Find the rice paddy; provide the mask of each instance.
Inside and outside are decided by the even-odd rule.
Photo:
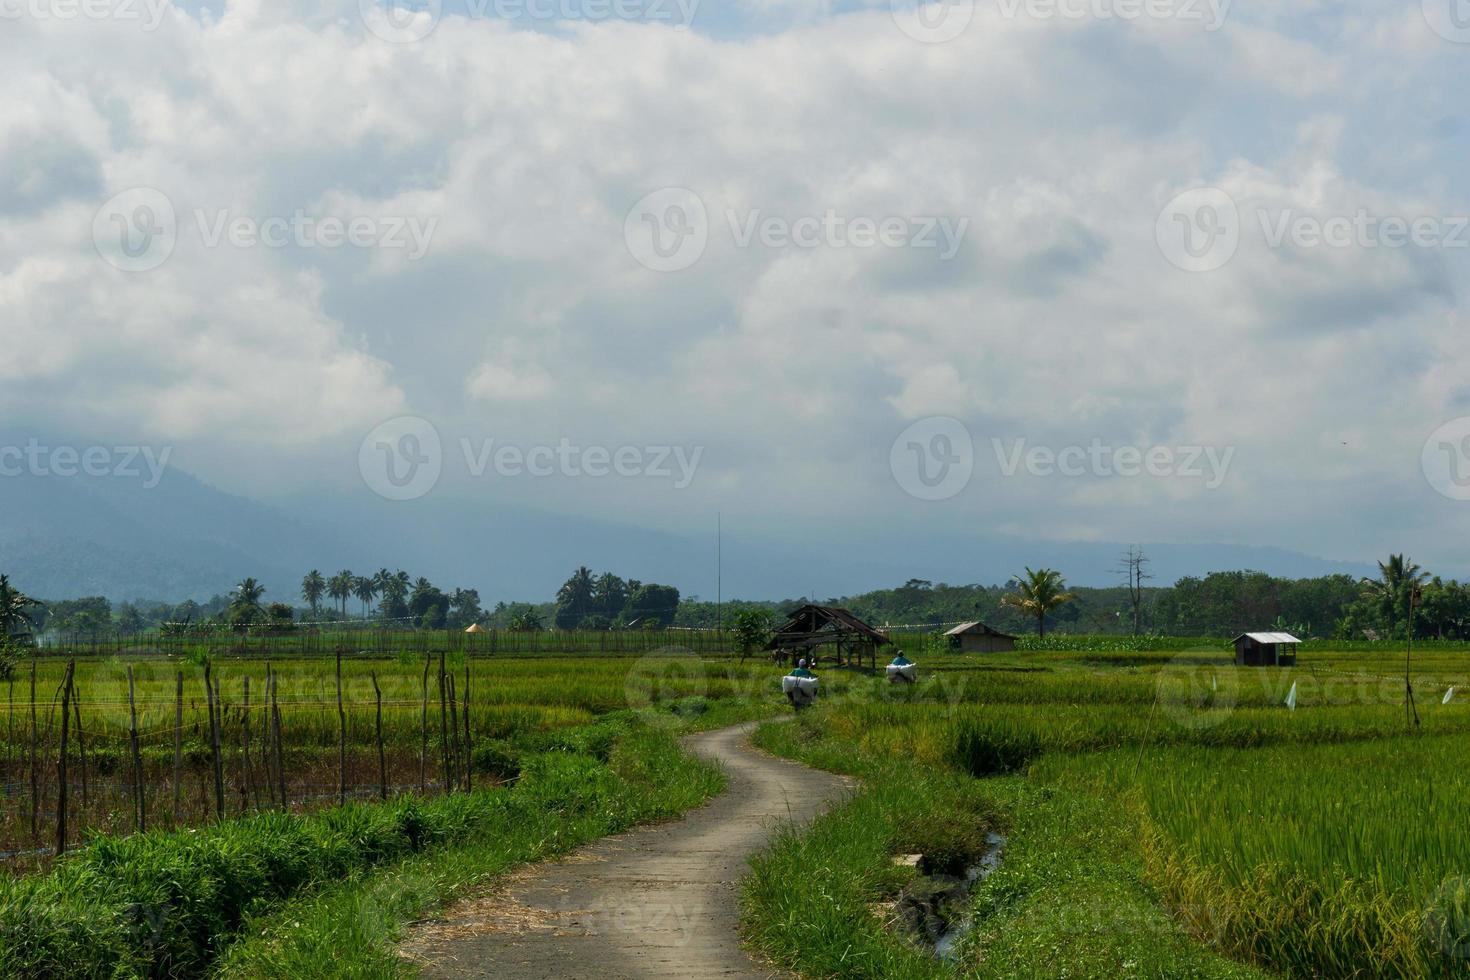
[[[833,699],[791,731],[762,730],[765,745],[809,762],[862,775],[872,787],[863,819],[839,810],[815,831],[839,841],[876,822],[871,809],[887,800],[901,826],[928,821],[926,781],[950,772],[970,779],[1010,838],[1001,867],[974,895],[974,929],[954,963],[919,965],[908,954],[883,953],[906,974],[929,976],[1216,976],[1395,977],[1470,976],[1470,767],[1470,660],[1458,649],[1429,650],[1413,661],[1414,713],[1406,708],[1403,652],[1326,649],[1309,653],[1293,668],[1237,668],[1218,646],[1156,652],[1055,650],[933,662],[917,689]],[[906,939],[875,933],[871,914],[794,954],[769,898],[784,885],[822,892],[824,881],[792,883],[798,867],[775,853],[761,869],[761,891],[748,894],[747,916],[764,949],[804,972],[830,976],[829,957],[846,947],[878,950]],[[848,911],[881,907],[894,885],[855,841],[831,863],[852,862],[842,876],[866,875],[872,886]]]
[[[1324,648],[1306,651],[1296,668],[1236,668],[1222,644],[1079,645],[978,656],[948,654],[915,637],[904,648],[924,653],[918,685],[898,688],[865,673],[825,669],[822,701],[796,724],[761,730],[767,748],[863,777],[869,790],[800,837],[785,838],[758,864],[746,895],[750,936],[774,958],[811,976],[1000,976],[1403,977],[1470,976],[1470,824],[1462,817],[1470,776],[1470,658],[1457,646],[1429,646],[1413,660],[1414,712],[1405,707],[1404,663],[1398,651]],[[406,648],[343,657],[339,712],[336,657],[288,657],[270,663],[251,657],[215,656],[210,663],[220,741],[221,811],[203,664],[193,657],[115,656],[77,661],[67,759],[69,847],[102,832],[126,837],[144,815],[149,829],[226,824],[276,812],[306,818],[346,798],[434,799],[455,788],[487,792],[514,786],[522,761],[569,755],[586,761],[558,785],[557,800],[622,793],[603,768],[629,724],[667,730],[782,712],[773,664],[671,649],[623,656],[522,656]],[[45,875],[59,801],[61,660],[37,660],[34,699],[28,662],[1,688],[0,747],[6,790],[0,847],[25,853],[9,862],[10,875]],[[878,913],[906,883],[888,859],[926,839],[993,829],[1008,836],[1002,866],[974,892],[970,933],[943,962],[914,947]],[[231,954],[233,964],[280,953],[270,936]],[[320,942],[334,935],[328,911],[319,912]],[[353,906],[351,887],[321,909]]]

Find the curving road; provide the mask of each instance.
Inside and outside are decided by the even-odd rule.
[[[414,930],[401,952],[434,980],[493,977],[515,980],[630,980],[634,978],[763,978],[771,976],[742,949],[737,931],[739,882],[752,855],[761,849],[778,827],[789,821],[806,822],[848,790],[844,779],[761,754],[747,745],[750,724],[691,737],[686,744],[694,753],[724,764],[729,788],[709,804],[672,823],[640,829],[593,843],[558,861],[532,866],[512,875],[490,895],[446,910],[444,917]]]

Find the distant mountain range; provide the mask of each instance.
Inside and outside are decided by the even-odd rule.
[[[499,600],[545,601],[580,563],[631,577],[677,585],[685,595],[716,596],[715,535],[690,536],[595,519],[439,499],[430,507],[335,497],[277,506],[222,492],[171,466],[157,487],[146,489],[140,479],[0,475],[0,567],[27,593],[51,600],[99,594],[114,600],[203,600],[228,590],[248,574],[267,584],[267,598],[296,602],[300,578],[308,570],[403,568],[445,587],[477,587],[488,606]],[[1026,565],[1061,568],[1072,585],[1116,585],[1115,568],[1122,545],[1096,542],[1061,543],[948,533],[917,538],[913,533],[862,528],[860,532],[814,529],[803,539],[725,535],[723,578],[725,598],[778,599],[813,595],[823,599],[891,587],[912,578],[951,583],[1002,584]],[[1226,545],[1146,544],[1156,585],[1170,584],[1182,575],[1246,567],[1288,577],[1371,573],[1370,565],[1328,561],[1281,549]]]

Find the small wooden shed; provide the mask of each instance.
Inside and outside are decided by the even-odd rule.
[[[837,665],[861,666],[865,655],[876,669],[877,648],[892,643],[889,638],[845,609],[808,604],[795,611],[789,620],[776,631],[766,648],[794,664],[802,657],[816,658],[824,647],[829,647]]]
[[[946,632],[950,648],[956,651],[982,653],[1007,652],[1015,649],[1016,637],[996,630],[979,621],[962,624]]]
[[[1243,634],[1235,639],[1236,664],[1240,666],[1295,666],[1297,657],[1296,647],[1303,641],[1289,633],[1281,632],[1256,632]]]

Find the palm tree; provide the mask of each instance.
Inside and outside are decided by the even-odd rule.
[[[302,580],[301,594],[311,607],[314,620],[318,615],[320,601],[327,588],[327,583],[320,571],[313,569]]]
[[[392,600],[401,601],[405,599],[410,589],[410,576],[404,571],[400,570],[395,573],[390,574],[383,570],[373,577],[385,602]]]
[[[1001,605],[1012,607],[1036,617],[1039,637],[1044,635],[1044,620],[1047,613],[1060,606],[1076,599],[1076,595],[1065,591],[1065,585],[1060,572],[1045,568],[1034,571],[1027,566],[1025,578],[1017,581],[1016,592],[1003,595]]]
[[[29,636],[35,625],[34,610],[42,605],[39,601],[31,598],[12,586],[7,576],[0,574],[0,645],[15,637]]]
[[[353,585],[353,594],[363,602],[363,619],[367,619],[369,605],[379,591],[374,578],[364,577],[355,577]]]
[[[332,576],[327,585],[327,593],[338,602],[339,607],[342,618],[346,619],[346,603],[353,593],[355,578],[351,571],[344,569]]]
[[[260,600],[265,592],[265,587],[252,577],[247,577],[237,584],[230,602],[231,618],[238,623],[252,623],[261,613]]]
[[[575,628],[593,609],[595,582],[593,574],[587,566],[580,566],[559,590],[557,596],[556,624],[558,628],[568,629]]]
[[[1427,573],[1403,554],[1391,555],[1387,562],[1377,562],[1380,574],[1377,580],[1365,578],[1361,582],[1364,598],[1376,602],[1390,632],[1394,630],[1401,611],[1408,617],[1415,592],[1427,578]]]
[[[394,580],[394,575],[385,568],[381,568],[378,572],[372,576],[373,582],[377,589],[378,593],[386,597],[389,593],[390,583]]]

